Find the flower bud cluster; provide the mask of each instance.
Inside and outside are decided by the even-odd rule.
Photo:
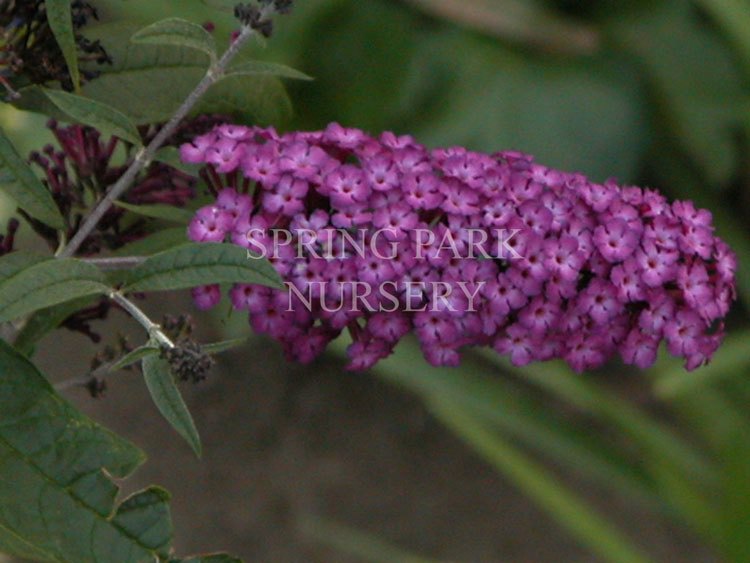
[[[2,33],[0,44],[0,84],[5,87],[9,98],[20,97],[13,87],[25,86],[28,81],[37,84],[44,84],[50,81],[58,81],[63,89],[70,91],[74,89],[63,53],[48,21],[46,2],[42,0],[1,0],[0,5],[0,29]],[[74,40],[79,60],[100,64],[111,64],[111,59],[99,41],[91,41],[82,35],[82,29],[89,21],[98,19],[97,11],[90,3],[79,0],[71,0],[70,9]],[[95,70],[90,70],[89,65],[84,65],[80,72],[82,80],[87,81],[96,78],[99,73]]]
[[[91,202],[100,200],[108,188],[124,173],[134,157],[134,148],[115,137],[104,136],[93,127],[78,125],[63,126],[51,119],[47,125],[54,138],[54,143],[30,154],[29,160],[33,167],[41,171],[44,185],[48,188],[65,221],[65,233],[68,240],[73,236],[84,216],[88,213]],[[135,178],[134,185],[123,198],[126,203],[137,205],[166,205],[182,207],[195,195],[195,178],[162,163],[154,162]],[[105,249],[116,249],[149,233],[149,221],[132,215],[115,206],[108,210],[95,231],[87,238],[80,252],[85,256]],[[165,144],[173,146],[182,144],[185,140],[213,128],[219,120],[216,116],[201,116],[185,123]],[[31,217],[24,216],[38,234],[44,238],[52,249],[57,249],[60,243],[58,231]],[[147,143],[156,133],[157,127],[141,127],[140,132]]]
[[[235,6],[234,15],[244,25],[256,31],[268,39],[273,33],[273,23],[272,16],[275,14],[286,14],[290,13],[293,4],[292,0],[259,0],[257,4],[247,3],[240,3]]]

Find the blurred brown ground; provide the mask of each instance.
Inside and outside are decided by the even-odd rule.
[[[246,562],[354,562],[362,560],[329,549],[302,532],[300,522],[306,518],[326,518],[369,533],[413,553],[445,561],[562,563],[597,560],[570,540],[561,529],[473,453],[436,423],[416,400],[371,375],[346,373],[338,361],[330,358],[310,366],[287,364],[277,346],[262,338],[253,338],[241,349],[223,355],[208,382],[184,387],[185,395],[203,439],[204,459],[198,460],[157,412],[138,373],[113,376],[105,399],[92,400],[81,390],[66,391],[66,396],[96,420],[135,442],[148,453],[149,461],[122,485],[125,493],[155,483],[170,490],[178,554],[222,550],[243,557]],[[562,474],[607,514],[624,523],[630,534],[662,561],[679,562],[712,561],[706,553],[665,524],[643,516],[621,498]],[[45,340],[39,356],[41,368],[56,381],[84,373],[95,348],[80,336],[61,331]],[[158,308],[173,312],[191,310],[188,301],[176,297],[144,302],[144,308],[158,318]],[[211,342],[223,336],[201,315],[200,339]],[[116,312],[112,323],[130,332],[135,327]],[[143,339],[133,331],[134,343]]]

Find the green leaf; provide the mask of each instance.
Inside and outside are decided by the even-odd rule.
[[[149,356],[160,354],[160,349],[155,346],[147,344],[139,347],[124,355],[110,367],[109,371],[113,372],[130,366]]]
[[[201,457],[201,447],[200,438],[190,413],[182,398],[167,361],[155,355],[149,355],[142,360],[143,372],[146,384],[153,400],[159,410],[164,417],[181,436],[186,440],[197,456]]]
[[[433,563],[437,562],[405,551],[401,548],[371,534],[331,521],[318,517],[306,516],[301,519],[299,526],[303,534],[318,543],[322,544],[350,557],[354,560],[368,562]]]
[[[524,57],[499,45],[464,37],[447,36],[423,42],[411,65],[416,77],[411,88],[404,88],[405,95],[410,97],[413,124],[410,128],[422,141],[432,145],[447,146],[457,144],[489,152],[502,148],[511,148],[529,153],[544,165],[585,173],[597,182],[612,177],[634,181],[640,170],[648,128],[647,118],[642,105],[642,92],[635,73],[627,62],[592,56],[585,61],[537,59]]]
[[[152,344],[146,344],[135,349],[123,356],[109,368],[113,372],[128,367],[138,362],[147,357],[160,354],[160,349],[156,346]],[[247,339],[245,338],[236,339],[207,344],[202,346],[202,350],[206,353],[212,355],[221,353],[237,347],[245,343]]]
[[[0,258],[0,274],[10,272],[8,276],[0,275],[0,294],[2,298],[0,305],[0,322],[14,319],[29,313],[84,296],[107,293],[109,289],[104,283],[104,277],[101,271],[94,266],[75,259],[49,259],[38,261],[27,267],[18,268],[18,259],[14,253]]]
[[[0,129],[0,170],[2,174],[0,178],[0,187],[5,191],[16,201],[19,206],[31,216],[56,229],[63,229],[65,225],[61,214],[49,191],[36,176],[25,161],[21,157],[15,147],[2,129]]]
[[[721,453],[723,485],[724,495],[720,502],[721,518],[717,519],[712,522],[719,527],[716,540],[726,561],[750,561],[750,545],[747,541],[747,524],[750,511],[750,481],[748,477],[750,470],[750,446],[746,429],[734,428],[724,435],[725,445]]]
[[[213,17],[211,21],[216,24],[215,36],[227,35],[237,27],[237,20],[232,16],[233,5],[230,9],[228,14],[217,14],[217,10],[207,7],[202,0],[160,0],[157,4],[151,0],[98,0],[97,7],[101,4],[104,14],[101,21],[121,20],[134,21],[143,26],[156,22],[167,17],[177,16],[198,22],[204,22]]]
[[[73,300],[38,311],[32,315],[24,325],[17,337],[14,343],[14,347],[23,354],[30,357],[32,354],[36,343],[60,326],[63,321],[73,314],[89,306],[95,302],[95,299],[91,297],[84,297],[82,298]]]
[[[746,330],[729,335],[710,363],[698,370],[689,373],[685,371],[682,362],[669,363],[671,367],[654,373],[654,389],[657,395],[663,398],[671,399],[687,393],[701,393],[705,386],[715,384],[723,380],[736,377],[750,366],[750,358],[747,353],[750,331]]]
[[[80,87],[80,76],[78,64],[77,49],[77,45],[74,33],[71,10],[71,0],[45,0],[45,6],[48,23],[64,56],[70,75],[72,83],[77,92]]]
[[[618,12],[608,29],[613,45],[631,56],[640,63],[648,79],[655,108],[667,129],[670,138],[675,140],[713,186],[727,185],[738,169],[740,154],[735,131],[741,126],[741,119],[746,113],[746,95],[741,74],[732,53],[721,36],[704,23],[693,2],[686,0],[674,0],[654,4],[647,9],[624,14]],[[706,90],[706,83],[711,85],[710,91]]]
[[[0,285],[8,279],[27,268],[50,259],[47,257],[25,251],[17,251],[0,257]]]
[[[468,355],[459,368],[428,368],[420,349],[412,340],[407,339],[401,343],[393,356],[380,362],[373,369],[378,375],[395,384],[408,389],[427,400],[433,397],[446,397],[473,413],[481,420],[506,436],[522,443],[544,457],[569,468],[620,492],[623,498],[640,501],[645,506],[660,509],[661,505],[654,492],[646,475],[630,461],[593,433],[576,428],[570,422],[555,414],[548,406],[532,399],[527,391],[505,378],[499,378],[493,369]],[[340,339],[332,344],[332,350],[343,353],[343,344]]]
[[[669,427],[644,411],[640,410],[585,378],[571,372],[569,368],[558,362],[547,362],[543,365],[531,365],[520,368],[511,367],[508,361],[493,351],[482,351],[478,353],[508,372],[525,380],[584,411],[610,424],[626,435],[647,454],[660,453],[677,467],[682,468],[698,479],[710,482],[716,479],[715,467],[700,450],[688,442]]]
[[[131,43],[129,39],[137,29],[130,25],[117,23],[87,26],[86,35],[92,39],[100,39],[115,63],[95,70],[102,70],[101,76],[83,86],[84,95],[119,109],[139,125],[163,121],[170,118],[206,73],[209,61],[207,55],[192,49]],[[210,89],[192,111],[192,115],[211,113],[225,113],[240,121],[264,125],[279,125],[291,116],[291,103],[280,80],[269,76],[230,78]]]
[[[130,278],[124,289],[128,292],[141,292],[174,290],[221,283],[238,283],[259,284],[277,288],[282,287],[281,279],[267,259],[248,256],[247,250],[232,244],[209,243],[190,243],[152,256],[130,272]]]
[[[218,354],[240,346],[244,344],[248,340],[245,338],[240,338],[202,345],[202,348],[205,353],[212,354]]]
[[[237,65],[230,67],[227,71],[227,76],[257,76],[262,75],[301,80],[313,80],[313,78],[304,73],[285,65],[270,62],[260,61],[246,61]]]
[[[185,243],[187,239],[186,229],[183,227],[160,230],[149,235],[145,238],[129,243],[113,252],[113,256],[147,256],[179,246]]]
[[[57,563],[57,559],[52,559],[50,554],[26,542],[17,536],[12,532],[0,526],[0,551],[17,556],[25,560],[39,561]],[[0,560],[7,563],[7,560],[1,559]]]
[[[34,112],[47,116],[59,121],[64,121],[71,118],[61,110],[47,97],[45,88],[39,85],[32,84],[18,89],[21,98],[16,99],[11,102],[16,108],[23,111]]]
[[[651,560],[626,538],[622,532],[575,494],[574,490],[568,489],[543,467],[527,456],[521,451],[482,424],[470,413],[444,397],[430,401],[429,407],[439,420],[465,441],[492,465],[554,518],[559,525],[565,529],[583,545],[606,561],[625,563],[642,563]]]
[[[292,104],[281,83],[275,78],[267,76],[228,76],[221,80],[210,89],[198,105],[201,112],[227,114],[235,116],[242,120],[257,123],[276,123],[286,121],[292,114]]]
[[[116,206],[142,216],[157,219],[183,224],[187,224],[194,218],[194,212],[190,211],[186,209],[167,205],[137,205],[119,201],[114,201]]]
[[[657,453],[645,457],[644,461],[649,467],[649,472],[665,503],[681,521],[690,525],[697,532],[707,539],[711,537],[720,521],[719,512],[712,504],[719,493],[715,488],[707,489],[688,477],[682,469],[672,463],[664,456]]]
[[[242,559],[238,559],[224,553],[216,553],[209,555],[195,555],[186,559],[174,559],[168,563],[242,563]]]
[[[209,7],[218,11],[231,12],[236,4],[233,0],[200,0],[202,4],[204,4]]]
[[[607,50],[588,57],[573,58],[536,56],[450,25],[438,26],[422,33],[419,12],[403,9],[400,2],[314,2],[306,9],[311,12],[307,20],[298,19],[299,14],[284,24],[273,44],[286,40],[297,57],[285,55],[283,60],[315,77],[315,81],[295,90],[295,122],[310,128],[329,121],[352,123],[368,131],[382,131],[396,123],[428,146],[461,146],[490,153],[511,148],[527,152],[546,165],[585,173],[598,181],[614,176],[627,183],[639,178],[650,132],[648,115],[643,100],[644,89],[632,63]],[[503,5],[507,2],[483,0],[481,5]],[[453,6],[464,5],[458,0],[450,1]],[[383,35],[384,24],[391,32]],[[487,8],[502,14],[502,9]],[[288,33],[290,26],[300,26]],[[335,57],[319,53],[336,53]]]
[[[697,0],[697,4],[703,7],[716,21],[724,30],[726,35],[734,42],[736,50],[742,59],[746,71],[750,71],[750,14],[747,4],[744,0]]]
[[[158,489],[147,489],[114,506],[118,488],[110,478],[123,479],[145,460],[144,454],[133,445],[93,422],[58,396],[42,374],[25,358],[0,340],[0,497],[3,509],[0,513],[0,551],[49,561],[138,563],[167,557],[171,540],[171,526],[165,493]]]
[[[202,166],[182,162],[179,151],[176,147],[168,146],[158,150],[153,159],[153,160],[170,166],[186,174],[194,177],[198,177]]]
[[[95,100],[61,91],[51,90],[45,90],[47,97],[62,111],[75,121],[96,128],[104,135],[112,135],[120,138],[135,145],[141,145],[141,138],[136,127],[125,114],[106,104]]]
[[[562,14],[544,2],[524,0],[497,0],[490,2],[483,0],[405,0],[432,15],[446,20],[452,24],[468,27],[503,40],[516,42],[529,49],[535,48],[560,54],[591,54],[599,47],[600,39],[595,29],[588,26],[582,20],[575,20]]]
[[[172,538],[172,527],[168,503],[170,496],[168,492],[158,487],[151,487],[129,497],[121,503],[112,522],[127,535],[138,538],[148,547],[163,557],[168,552],[168,548]]]
[[[737,372],[736,377],[719,382],[716,386],[706,386],[699,388],[701,392],[682,394],[670,399],[669,406],[678,415],[683,427],[689,430],[695,441],[703,444],[716,460],[726,447],[738,447],[750,451],[750,440],[730,442],[740,434],[750,437],[750,419],[747,415],[747,405],[750,398],[750,387],[747,383],[747,371]],[[719,470],[719,479],[709,482],[692,483],[696,493],[700,492],[714,498],[719,496],[721,489],[721,474]]]
[[[217,58],[215,41],[211,34],[201,26],[180,18],[168,18],[145,27],[134,34],[130,40],[134,43],[140,43],[158,45],[169,45],[194,49],[207,53],[214,62]]]
[[[242,563],[242,560],[227,554],[212,554],[195,556],[184,559],[170,561],[170,563]]]
[[[295,109],[311,127],[316,120],[352,123],[365,130],[378,131],[387,129],[391,122],[406,126],[398,114],[406,105],[401,98],[412,77],[409,66],[420,35],[414,32],[418,27],[419,15],[397,3],[385,2],[298,3],[302,9],[311,12],[306,19],[295,22],[296,16],[287,21],[280,31],[281,38],[289,26],[299,25],[288,40],[289,48],[297,52],[297,56],[283,58],[314,76],[317,80],[299,89],[300,102],[295,98]],[[384,36],[382,24],[386,21],[389,33]],[[335,57],[318,56],[321,53],[336,53]],[[420,109],[409,106],[407,113],[416,112]],[[429,74],[427,69],[420,69],[420,73]]]

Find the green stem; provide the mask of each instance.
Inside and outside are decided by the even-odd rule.
[[[121,293],[112,291],[108,296],[119,305],[139,323],[146,330],[150,337],[157,341],[161,347],[170,348],[175,348],[174,343],[164,333],[159,325],[155,323],[136,305]]]

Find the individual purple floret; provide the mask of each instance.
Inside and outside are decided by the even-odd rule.
[[[187,232],[197,242],[230,241],[270,260],[287,284],[286,291],[249,284],[236,284],[229,293],[234,308],[248,312],[252,328],[281,342],[291,360],[311,362],[345,329],[354,340],[348,351],[351,369],[365,370],[390,354],[401,337],[415,333],[426,359],[433,365],[458,365],[463,347],[490,346],[518,366],[562,357],[577,372],[599,367],[617,353],[625,362],[645,369],[654,363],[661,342],[691,370],[709,361],[723,339],[723,320],[735,298],[736,257],[724,242],[714,236],[710,213],[687,202],[670,203],[655,190],[593,182],[581,175],[549,169],[518,152],[483,154],[457,147],[429,150],[410,137],[385,133],[378,138],[332,123],[325,131],[278,134],[272,129],[223,125],[181,147],[183,161],[206,164],[202,174],[217,199],[198,211]],[[220,301],[218,285],[193,290],[197,306],[204,310]]]

